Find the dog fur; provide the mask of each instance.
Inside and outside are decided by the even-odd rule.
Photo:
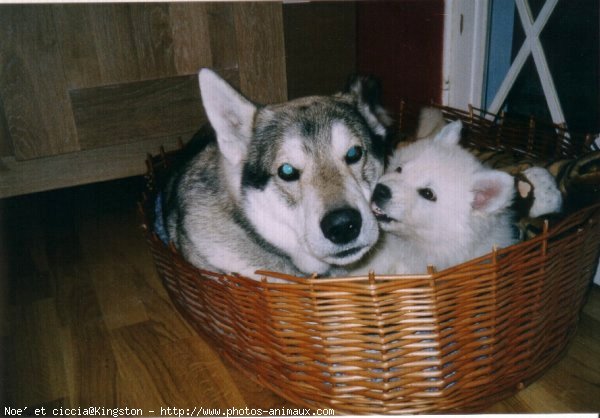
[[[192,264],[207,270],[226,273],[234,272],[257,279],[256,270],[267,270],[300,275],[329,275],[339,267],[356,262],[377,242],[379,235],[377,221],[370,207],[370,196],[384,169],[385,141],[390,119],[380,105],[378,85],[370,78],[355,78],[344,93],[328,96],[313,96],[265,106],[252,103],[211,70],[203,68],[198,75],[203,105],[214,133],[197,137],[202,143],[171,177],[162,191],[162,215],[167,237]]]
[[[428,266],[443,269],[487,253],[495,247],[504,247],[516,242],[510,207],[514,194],[514,178],[506,173],[484,167],[475,157],[459,145],[462,125],[459,120],[440,128],[435,112],[424,112],[421,117],[420,139],[395,151],[385,172],[375,189],[372,200],[372,207],[384,232],[378,244],[366,258],[354,266],[353,274],[364,274],[370,271],[380,274],[398,274],[425,273]]]

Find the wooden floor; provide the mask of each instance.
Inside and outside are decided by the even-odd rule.
[[[266,408],[294,407],[291,403],[254,384],[221,358],[184,323],[171,304],[156,274],[139,226],[134,206],[142,185],[140,178],[45,193],[0,201],[0,219],[2,223],[0,247],[0,322],[2,407],[27,408],[30,414],[35,406],[49,408],[95,406],[141,408],[146,415],[160,415],[160,407],[195,408],[261,407]],[[564,358],[540,379],[516,395],[483,412],[506,413],[600,412],[600,290],[596,287],[592,291],[582,314],[576,337]]]

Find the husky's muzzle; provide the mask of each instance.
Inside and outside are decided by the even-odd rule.
[[[335,244],[348,244],[357,238],[360,234],[362,223],[362,218],[360,212],[352,208],[347,207],[345,208],[337,209],[330,212],[321,220],[320,225],[322,232],[327,239]]]
[[[377,230],[372,234],[368,232],[367,227],[369,223],[363,216],[359,210],[348,206],[343,206],[328,212],[320,221],[320,227],[322,235],[328,242],[334,245],[325,257],[326,262],[336,265],[345,265],[359,259],[376,242],[378,234]]]

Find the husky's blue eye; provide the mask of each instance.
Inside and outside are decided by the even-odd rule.
[[[363,155],[363,151],[362,147],[358,146],[352,146],[347,152],[345,156],[345,160],[347,164],[353,164],[359,161]]]
[[[419,195],[429,201],[434,202],[438,199],[437,198],[434,192],[429,188],[420,188],[422,189],[418,189],[418,191]]]
[[[300,175],[300,172],[294,167],[288,163],[283,163],[278,169],[278,176],[285,181],[293,181],[298,179]]]

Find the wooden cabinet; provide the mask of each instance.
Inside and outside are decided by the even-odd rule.
[[[199,68],[211,66],[255,101],[268,102],[286,100],[287,94],[282,4],[269,2],[235,3],[181,3],[0,5],[0,197],[140,174],[144,171],[144,154],[156,151],[161,143],[168,148],[174,147],[178,139],[187,139],[204,121],[196,75]]]
[[[161,145],[172,150],[180,138],[185,141],[205,122],[196,76],[200,67],[212,67],[253,100],[264,104],[312,94],[331,94],[343,86],[349,75],[357,71],[377,75],[383,80],[385,103],[394,111],[402,97],[425,102],[439,97],[441,89],[441,61],[443,22],[443,0],[425,2],[318,2],[281,4],[276,2],[207,2],[59,4],[0,4],[0,198],[15,195],[142,174],[146,153],[156,153]]]

